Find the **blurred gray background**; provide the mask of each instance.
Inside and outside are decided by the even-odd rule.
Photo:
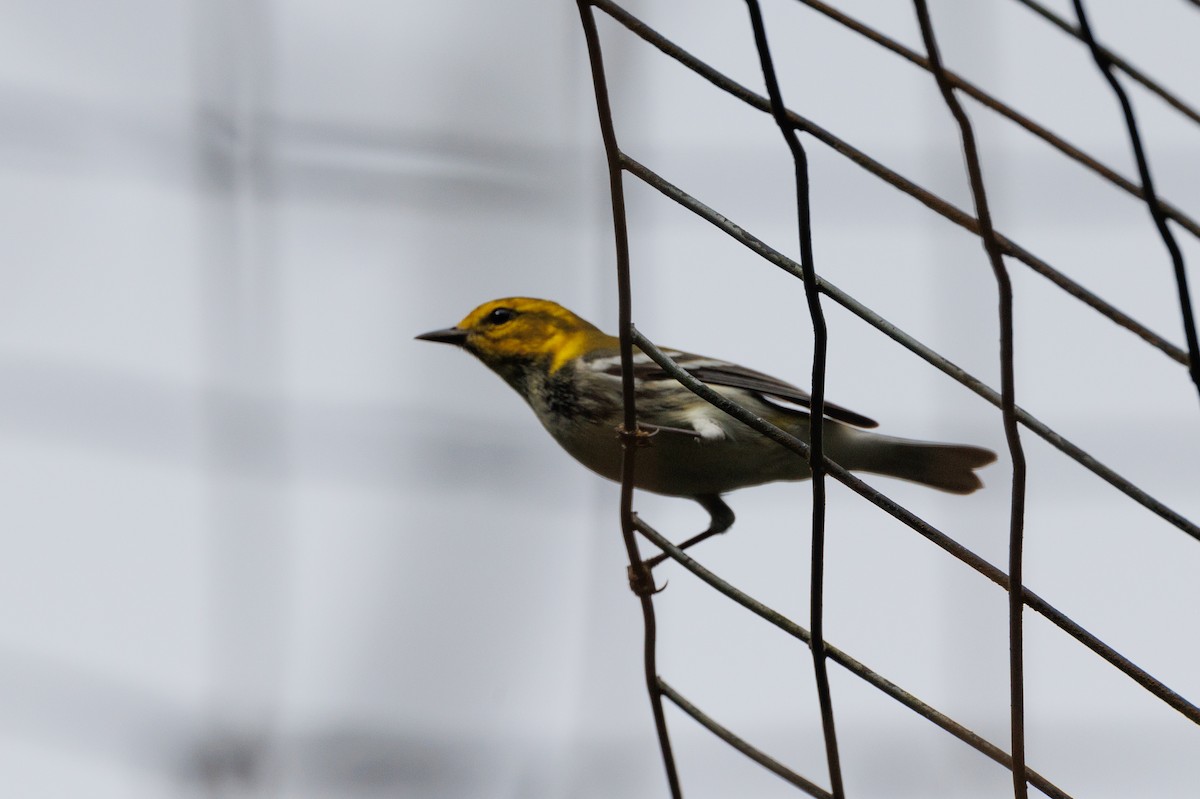
[[[517,396],[468,356],[411,337],[455,322],[479,302],[513,293],[554,298],[611,331],[616,305],[607,185],[581,30],[573,2],[6,1],[0,11],[0,531],[0,782],[12,797],[658,797],[667,795],[640,668],[641,614],[626,585],[615,487],[575,466],[544,434]],[[1007,747],[1007,599],[997,588],[836,484],[829,486],[827,639],[944,712]],[[1200,702],[1200,546],[1026,432],[1030,479],[1025,577],[1034,590],[1191,700]],[[1178,511],[1200,519],[1200,412],[1184,370],[1014,263],[1020,404]],[[978,241],[810,141],[817,268],[834,283],[995,386],[998,382],[995,283]],[[651,338],[809,383],[811,338],[801,285],[633,180],[629,184],[636,322]],[[790,159],[774,126],[601,19],[620,139],[630,154],[793,257],[796,253]],[[1195,797],[1200,789],[1200,730],[1030,612],[1027,644],[1028,762],[1076,797]],[[970,102],[998,228],[1177,343],[1183,342],[1169,260],[1144,207]],[[930,77],[794,2],[764,4],[786,100],[801,113],[962,207],[971,207],[956,131]],[[724,724],[815,781],[827,784],[809,652],[668,564],[660,607],[660,668],[669,681]],[[931,3],[946,64],[1125,173],[1136,176],[1116,102],[1084,49],[1009,0]],[[1004,797],[1012,789],[1005,771],[834,666],[830,667],[847,787],[853,797]],[[881,420],[887,433],[1005,448],[998,412],[829,302],[830,399]],[[696,551],[711,569],[800,621],[807,620],[808,485],[772,485],[735,494],[736,529]],[[1184,0],[1090,1],[1097,36],[1198,105],[1200,12]],[[630,1],[629,9],[748,87],[762,86],[743,3]],[[985,471],[988,490],[960,499],[878,477],[870,481],[996,564],[1006,564],[1009,459]],[[785,797],[796,793],[672,709],[669,720],[688,797]],[[1200,132],[1159,100],[1132,88],[1161,195],[1200,215]],[[836,5],[921,51],[910,3],[858,0]],[[705,521],[694,504],[645,495],[636,506],[659,529],[682,539]],[[1195,281],[1200,245],[1179,233]]]

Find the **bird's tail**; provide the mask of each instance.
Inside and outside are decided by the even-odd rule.
[[[861,432],[862,437],[855,445],[843,465],[849,469],[894,477],[919,483],[955,494],[969,494],[982,487],[983,483],[974,471],[995,461],[997,454],[987,449],[974,446],[925,442],[896,438]]]

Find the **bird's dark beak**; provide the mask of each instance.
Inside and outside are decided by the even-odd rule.
[[[465,342],[468,335],[468,331],[455,327],[445,329],[432,331],[414,337],[418,340],[429,341],[452,344],[458,346],[462,346]]]

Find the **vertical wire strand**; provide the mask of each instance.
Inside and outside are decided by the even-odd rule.
[[[844,792],[830,687],[828,679],[826,646],[823,635],[823,588],[826,490],[823,445],[823,422],[826,373],[827,331],[818,289],[813,256],[807,156],[788,120],[768,44],[758,0],[747,0],[755,41],[774,118],[791,152],[794,161],[799,235],[804,288],[814,333],[810,419],[809,461],[812,474],[812,493],[813,499],[810,580],[810,615],[811,645],[832,793],[834,799],[842,799]]]
[[[972,126],[944,72],[926,1],[914,0],[917,15],[932,70],[944,99],[960,128],[963,150],[980,228],[981,239],[996,278],[999,303],[1002,417],[1006,438],[1013,464],[1010,517],[1009,556],[1009,608],[1011,735],[1013,787],[1015,799],[1026,799],[1028,792],[1025,751],[1023,640],[1023,610],[1025,602],[1023,580],[1023,540],[1026,486],[1026,463],[1020,439],[1015,403],[1013,307],[1013,291],[992,223]]]
[[[1088,46],[1094,60],[1115,94],[1120,104],[1138,168],[1144,198],[1157,229],[1171,257],[1179,299],[1180,308],[1189,354],[1189,373],[1200,397],[1200,348],[1182,252],[1168,226],[1156,193],[1150,169],[1131,102],[1113,71],[1113,60],[1106,50],[1099,46],[1093,34],[1082,0],[1072,0],[1083,39]]]
[[[657,673],[656,652],[656,616],[653,602],[654,586],[650,571],[640,556],[632,507],[637,448],[639,444],[632,362],[632,323],[630,261],[620,152],[617,144],[598,33],[591,5],[585,0],[579,0],[578,4],[585,33],[602,135],[605,147],[612,205],[618,281],[619,327],[624,421],[620,436],[622,452],[620,511],[622,534],[629,561],[630,585],[640,601],[644,625],[643,662],[646,682],[662,758],[672,799],[682,799],[682,792],[665,717],[662,687]]]

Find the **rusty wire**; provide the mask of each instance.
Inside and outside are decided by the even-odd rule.
[[[997,98],[992,96],[943,65],[941,72],[951,85],[977,102],[1004,117],[1129,194],[1140,199],[1146,199],[1141,187],[1101,161]],[[929,60],[924,56],[820,0],[797,0],[803,4],[901,57],[924,70],[931,71]],[[1200,223],[1175,206],[1156,197],[1155,203],[1166,217],[1173,220],[1196,237],[1200,239]],[[1124,71],[1137,75],[1141,83],[1188,116],[1192,116],[1192,109],[1123,61]],[[1025,3],[1042,11],[1040,5]]]
[[[1013,290],[992,223],[973,128],[943,68],[931,20],[925,0],[913,0],[930,66],[944,100],[959,127],[982,242],[996,279],[999,310],[1001,378],[1001,408],[1008,449],[1013,464],[1010,513],[1009,565],[1010,721],[1012,769],[1015,799],[1025,799],[1028,793],[1025,763],[1023,617],[1023,545],[1027,471],[1025,455],[1020,439],[1015,400],[1015,368],[1013,318]]]
[[[940,215],[972,233],[979,235],[978,220],[969,214],[890,168],[808,119],[789,109],[787,118],[798,130],[809,134],[852,162],[914,198]],[[1013,257],[1118,325],[1132,332],[1176,362],[1187,365],[1188,359],[1186,351],[1118,309],[1110,303],[1087,289],[1023,247],[998,232],[997,239],[1004,254]],[[611,0],[597,0],[591,3],[637,36],[707,80],[715,86],[759,110],[769,112],[769,100],[738,83],[664,37]]]
[[[1194,538],[1200,539],[1200,526],[1167,507],[1015,405],[1012,302],[1004,255],[1024,264],[1183,366],[1197,359],[991,228],[979,159],[969,121],[954,95],[960,91],[1044,140],[1074,160],[1146,202],[1162,231],[1168,218],[1197,235],[1200,225],[1155,194],[1145,159],[1139,157],[1140,187],[941,66],[925,0],[913,0],[928,56],[921,57],[818,0],[799,0],[932,73],[960,129],[977,214],[969,215],[784,106],[775,76],[757,0],[746,0],[768,94],[766,98],[738,84],[673,43],[610,0],[577,0],[586,36],[610,178],[616,247],[625,420],[621,505],[622,530],[630,560],[630,583],[641,602],[645,624],[645,675],[672,797],[683,796],[663,711],[664,697],[721,739],[812,797],[843,797],[827,679],[823,682],[824,660],[829,659],[1013,772],[1014,797],[1025,798],[1029,783],[1052,798],[1070,796],[1025,764],[1021,619],[1024,607],[1034,610],[1193,723],[1200,724],[1200,708],[1027,589],[1021,581],[1025,473],[1018,426],[1034,432],[1152,512]],[[820,635],[824,476],[831,476],[1008,592],[1010,628],[1011,754],[927,704],[830,644]],[[1002,571],[822,455],[820,410],[823,399],[825,333],[818,294],[823,294],[1001,409],[1014,466],[1008,574]],[[632,511],[633,477],[639,443],[631,356],[635,346],[689,390],[811,462],[814,480],[811,629],[807,630],[716,576],[661,535]],[[814,328],[813,419],[811,445],[764,421],[691,376],[635,329],[632,320],[628,234],[622,184],[628,173],[717,227],[774,265],[803,280]],[[980,236],[997,281],[1001,324],[1001,391],[997,392],[816,274],[812,259],[806,155],[795,134],[805,133],[964,228]],[[784,135],[795,162],[801,261],[797,264],[744,229],[623,152],[617,144],[593,8],[727,93],[772,116]],[[656,673],[653,580],[637,548],[639,534],[708,585],[810,647],[814,658],[832,791],[828,791],[756,748],[706,714]],[[1115,66],[1197,122],[1200,116],[1111,51],[1097,46],[1083,17],[1078,31],[1029,0],[1017,0],[1087,44],[1107,77]],[[1135,150],[1140,149],[1131,106],[1122,101]],[[1191,311],[1184,305],[1185,328]]]
[[[1116,53],[1098,44],[1094,49],[1098,50],[1102,57],[1128,76],[1194,122],[1200,123],[1200,112],[1161,85]],[[1027,8],[1060,30],[1088,45],[1088,35],[1078,27],[1074,26],[1035,0],[1015,0],[1021,5]]]
[[[1049,264],[997,232],[997,239],[1003,253],[1020,261],[1119,326],[1132,332],[1179,364],[1188,365],[1187,352],[1064,275]],[[975,218],[882,164],[814,123],[789,110],[787,119],[799,130],[807,133],[866,170],[967,230],[978,235],[980,226]],[[610,0],[594,0],[588,4],[602,10],[637,36],[731,95],[764,112],[769,112],[769,100],[730,79],[649,27]],[[1056,447],[1118,489],[1192,537],[1200,541],[1200,526],[1160,502],[1024,411],[1018,410],[1021,422]],[[909,337],[903,344],[998,406],[999,394],[957,367],[946,369],[947,360],[930,357],[937,355]],[[855,300],[838,301],[857,314]],[[629,172],[630,156],[621,152],[621,162]],[[796,269],[795,274],[802,278],[802,270]]]
[[[619,332],[622,373],[624,419],[621,439],[622,447],[620,521],[628,558],[631,587],[640,600],[644,626],[644,671],[662,757],[673,799],[681,799],[682,793],[665,718],[656,662],[656,635],[657,623],[653,601],[653,579],[649,568],[641,557],[635,533],[632,504],[638,433],[632,363],[632,318],[628,239],[622,177],[598,34],[590,5],[580,1],[579,5],[591,64],[595,92],[607,157],[612,202],[618,278],[619,308]]]
[[[1008,578],[1005,573],[872,487],[830,461],[826,461],[826,472],[869,501],[908,526],[1003,589],[1008,591]],[[1024,595],[1028,605],[1172,707],[1194,722],[1200,725],[1200,709],[1138,667],[1026,588]],[[809,449],[806,444],[714,391],[678,366],[664,353],[635,331],[634,343],[673,377],[695,393],[785,447],[807,458]],[[623,162],[628,171],[733,237],[770,262],[797,276],[801,273],[800,266],[627,157]],[[820,277],[820,290],[884,334],[905,346],[969,387],[983,384],[954,365]],[[979,393],[998,407],[1000,402],[998,393],[988,388],[988,394]],[[1018,417],[1025,426],[1036,431],[1023,412],[1018,409]]]
[[[843,668],[930,721],[1004,767],[1011,768],[1011,758],[1004,750],[929,705],[835,646],[827,643],[826,652],[828,657]],[[635,523],[638,530],[673,559],[704,582],[772,625],[806,644],[810,643],[811,635],[808,630],[740,590],[700,564],[638,517]],[[1027,769],[1028,781],[1049,796],[1058,799],[1069,796],[1036,772]],[[670,697],[678,704],[678,698]]]
[[[1143,188],[1144,197],[1156,227],[1171,257],[1189,354],[1191,379],[1200,393],[1200,346],[1191,302],[1183,256],[1167,223],[1167,218],[1157,198],[1152,176],[1130,100],[1114,73],[1114,60],[1111,54],[1097,43],[1091,29],[1082,0],[1073,0],[1082,38],[1088,46],[1098,67],[1118,99],[1129,134]]]
[[[1138,503],[1193,538],[1200,540],[1200,526],[1165,505],[1018,406],[1017,414],[1021,424]],[[994,405],[1001,407],[1000,393],[920,342],[822,277],[818,276],[820,290],[840,305]],[[630,157],[623,154],[621,161],[623,168],[674,201],[716,226],[769,262],[797,277],[803,277],[800,265]]]
[[[833,799],[844,799],[844,790],[827,668],[825,643],[823,633],[823,603],[826,500],[823,440],[828,332],[821,304],[813,254],[807,155],[788,119],[767,39],[765,27],[757,0],[746,0],[759,59],[770,101],[771,113],[787,144],[794,163],[798,226],[803,285],[814,335],[808,460],[810,465],[813,504],[811,529],[810,606],[811,649]]]

